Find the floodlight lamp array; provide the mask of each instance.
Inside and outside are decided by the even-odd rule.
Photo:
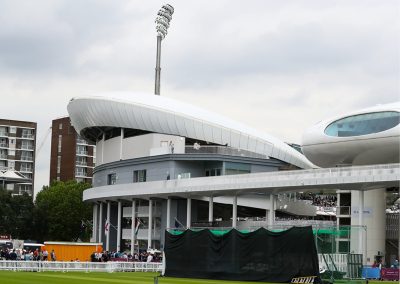
[[[167,31],[170,25],[170,21],[172,20],[172,14],[174,13],[174,9],[171,5],[167,4],[162,6],[162,8],[158,11],[157,16],[155,21],[156,25],[157,36],[161,36],[161,39],[164,39],[167,34]]]

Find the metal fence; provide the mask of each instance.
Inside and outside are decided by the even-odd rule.
[[[93,272],[161,272],[163,267],[162,263],[131,262],[58,262],[36,261],[0,261],[0,270],[25,271],[38,272],[51,271],[72,272],[70,271]]]

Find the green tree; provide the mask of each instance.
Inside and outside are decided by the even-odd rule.
[[[34,205],[31,197],[25,193],[22,195],[13,196],[10,192],[5,189],[0,188],[0,234],[11,235],[15,239],[27,239],[32,237],[33,225],[33,218],[32,216]]]
[[[91,228],[82,228],[82,223],[86,224],[90,223],[92,210],[90,204],[86,204],[82,200],[83,191],[91,186],[86,183],[78,183],[74,181],[63,182],[57,181],[48,186],[44,186],[42,191],[37,194],[35,204],[34,218],[36,238],[41,241],[74,241],[79,238],[83,240],[88,240]]]

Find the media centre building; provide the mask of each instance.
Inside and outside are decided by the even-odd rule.
[[[293,147],[276,138],[216,114],[170,98],[148,94],[126,93],[106,93],[99,96],[73,98],[67,105],[72,124],[81,136],[96,143],[96,165],[93,175],[93,187],[85,191],[83,197],[84,201],[93,203],[93,241],[103,242],[106,250],[111,251],[129,250],[133,252],[140,248],[164,249],[164,230],[173,228],[220,227],[246,229],[254,225],[272,227],[276,224],[275,213],[286,208],[279,207],[277,196],[281,193],[279,187],[264,189],[262,182],[252,188],[246,186],[246,179],[253,180],[266,174],[278,181],[303,170],[310,170],[327,167],[399,163],[399,104],[392,104],[348,114],[319,123],[305,132],[302,145],[303,154]],[[385,251],[385,187],[364,191],[360,195],[352,190],[342,190],[339,185],[336,192],[339,196],[343,195],[343,201],[358,204],[361,195],[364,207],[372,212],[368,218],[352,218],[352,214],[341,215],[343,224],[372,226],[367,232],[368,247],[365,252],[370,259],[380,251]],[[295,215],[307,215],[310,208],[299,203],[293,209]],[[261,217],[261,222],[250,222],[256,217]]]

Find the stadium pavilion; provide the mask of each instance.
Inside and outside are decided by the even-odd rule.
[[[166,97],[128,93],[110,93],[100,97],[81,97],[72,99],[67,107],[73,125],[81,136],[97,143],[96,164],[93,177],[93,188],[85,190],[83,200],[93,203],[93,241],[104,243],[107,250],[135,249],[131,244],[138,244],[137,247],[163,249],[163,233],[165,229],[176,227],[223,227],[246,228],[253,226],[274,226],[276,222],[275,211],[291,209],[294,215],[309,214],[310,207],[299,202],[285,202],[284,206],[280,206],[276,196],[283,192],[326,189],[330,190],[343,189],[338,196],[343,196],[341,205],[349,197],[345,194],[350,193],[350,201],[354,201],[350,190],[359,190],[361,198],[356,201],[361,211],[369,210],[368,218],[357,217],[358,225],[384,222],[384,192],[387,187],[398,186],[399,174],[398,163],[392,168],[383,167],[380,171],[385,177],[379,180],[366,181],[360,176],[352,176],[353,169],[347,170],[352,182],[334,179],[327,182],[321,178],[315,181],[316,174],[325,175],[325,169],[319,169],[297,150],[278,139],[218,115]],[[354,135],[348,130],[345,141],[366,141],[353,136],[367,137],[389,133],[397,139],[397,144],[392,141],[388,144],[393,153],[398,149],[399,125],[399,105],[391,108],[388,116],[386,110],[373,111],[385,115],[357,116],[358,123],[366,119],[372,121],[377,120],[384,124],[390,120],[390,126],[383,130],[378,126],[375,131]],[[341,118],[337,118],[325,130],[322,126],[305,137],[305,154],[319,166],[318,154],[330,152],[321,147],[316,149],[314,144],[322,144],[328,148],[332,142],[312,143],[313,139],[317,140],[321,130],[333,139],[341,139],[342,131],[333,132],[339,127]],[[385,228],[377,232],[367,231],[368,249],[360,246],[360,251],[367,254],[370,259],[380,251],[385,251]],[[356,163],[357,158],[348,159],[324,166],[368,164],[368,162]],[[377,147],[367,143],[365,151],[373,151]],[[330,170],[329,174],[342,174],[345,170],[334,171]],[[345,216],[352,222],[354,216],[349,213]],[[351,128],[349,118],[345,127]],[[381,163],[398,162],[394,161],[380,161]],[[255,222],[259,216],[262,222]],[[363,170],[357,169],[357,175]]]

